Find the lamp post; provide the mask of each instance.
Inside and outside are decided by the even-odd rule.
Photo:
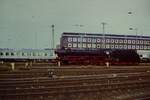
[[[104,49],[105,47],[105,27],[107,23],[103,22],[101,23],[102,25],[103,34],[102,45]]]
[[[54,44],[55,46],[54,39],[54,29],[55,25],[53,24],[51,25],[52,31],[52,49],[54,49]]]
[[[138,32],[138,28],[129,28],[129,30],[135,30],[135,50],[137,47],[137,38]]]
[[[81,33],[80,37],[80,41],[81,45],[80,48],[84,47],[83,46],[83,35]],[[80,27],[84,27],[84,25],[80,24],[76,24],[71,26]]]

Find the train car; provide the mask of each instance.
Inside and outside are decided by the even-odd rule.
[[[55,59],[54,50],[50,49],[13,49],[1,48],[0,51],[0,61],[3,62],[18,62],[16,61],[21,62],[19,61],[24,62],[28,61],[37,62],[44,62],[53,61],[51,60]]]

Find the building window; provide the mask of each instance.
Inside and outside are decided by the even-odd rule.
[[[132,45],[132,49],[135,49],[135,45]]]
[[[110,45],[108,44],[107,43],[106,48],[110,48]]]
[[[73,38],[73,42],[77,42],[77,38]]]
[[[77,44],[75,43],[73,43],[73,47],[77,47]]]
[[[119,49],[122,49],[123,47],[123,45],[119,45]]]
[[[79,39],[78,37],[78,42],[82,42],[82,37],[80,37]]]
[[[128,44],[131,44],[131,40],[128,40]]]
[[[115,48],[118,48],[118,45],[115,45]]]
[[[72,47],[72,44],[70,43],[68,43],[68,47]]]
[[[91,42],[91,38],[88,38],[88,42]]]
[[[144,41],[140,40],[140,44],[143,44],[143,42]]]
[[[83,42],[86,42],[86,38],[83,38]]]
[[[136,44],[139,44],[139,40],[136,40]]]
[[[131,45],[128,45],[128,49],[131,49]]]
[[[80,44],[79,42],[78,47],[81,48],[82,46],[81,42]]]
[[[114,45],[111,45],[111,48],[114,48]]]
[[[145,51],[147,48],[147,46],[144,46]]]
[[[96,39],[93,38],[92,41],[92,43],[96,43]]]
[[[106,43],[109,43],[110,41],[110,39],[106,39]]]
[[[111,43],[114,43],[114,39],[111,39]]]
[[[72,42],[72,38],[69,37],[68,40],[68,42]]]
[[[83,47],[84,48],[86,48],[86,44],[84,42]]]
[[[101,39],[97,39],[98,44],[100,41],[101,43]]]
[[[120,38],[119,43],[123,43],[123,39],[122,41]]]
[[[140,46],[140,49],[143,49],[143,46]]]
[[[102,46],[99,44],[97,44],[97,48],[100,48]]]
[[[127,45],[124,45],[124,49],[127,49]]]
[[[92,44],[92,48],[96,48],[96,44]]]
[[[91,48],[91,44],[87,44],[87,47],[90,48]]]
[[[136,45],[136,49],[139,49],[139,45]]]
[[[132,44],[135,44],[135,40],[132,40]]]
[[[116,38],[115,43],[118,43],[118,40]]]
[[[124,40],[124,43],[127,43],[127,40]]]

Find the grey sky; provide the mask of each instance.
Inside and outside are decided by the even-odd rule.
[[[150,0],[0,0],[0,47],[3,48],[47,48],[51,46],[51,25],[55,23],[55,43],[59,44],[59,39],[62,32],[93,32],[95,33],[102,32],[102,27],[101,22],[107,22],[106,28],[106,32],[110,34],[130,34],[135,35],[135,30],[129,30],[130,27],[134,28],[138,28],[138,35],[150,35],[150,10]],[[85,26],[83,27],[76,26],[76,24],[83,25]],[[127,14],[130,10],[133,14]]]

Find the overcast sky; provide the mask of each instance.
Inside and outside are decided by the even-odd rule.
[[[138,35],[146,35],[150,36],[150,0],[0,0],[0,48],[47,48],[51,47],[51,25],[54,24],[55,26],[55,44],[59,44],[59,39],[63,31],[64,32],[81,32],[98,33],[102,33],[102,27],[101,23],[106,22],[107,24],[105,29],[107,34],[130,34],[135,35],[135,30],[129,30],[129,28],[138,29]],[[132,14],[128,14],[128,12],[132,12]],[[84,25],[81,27],[78,25]]]

